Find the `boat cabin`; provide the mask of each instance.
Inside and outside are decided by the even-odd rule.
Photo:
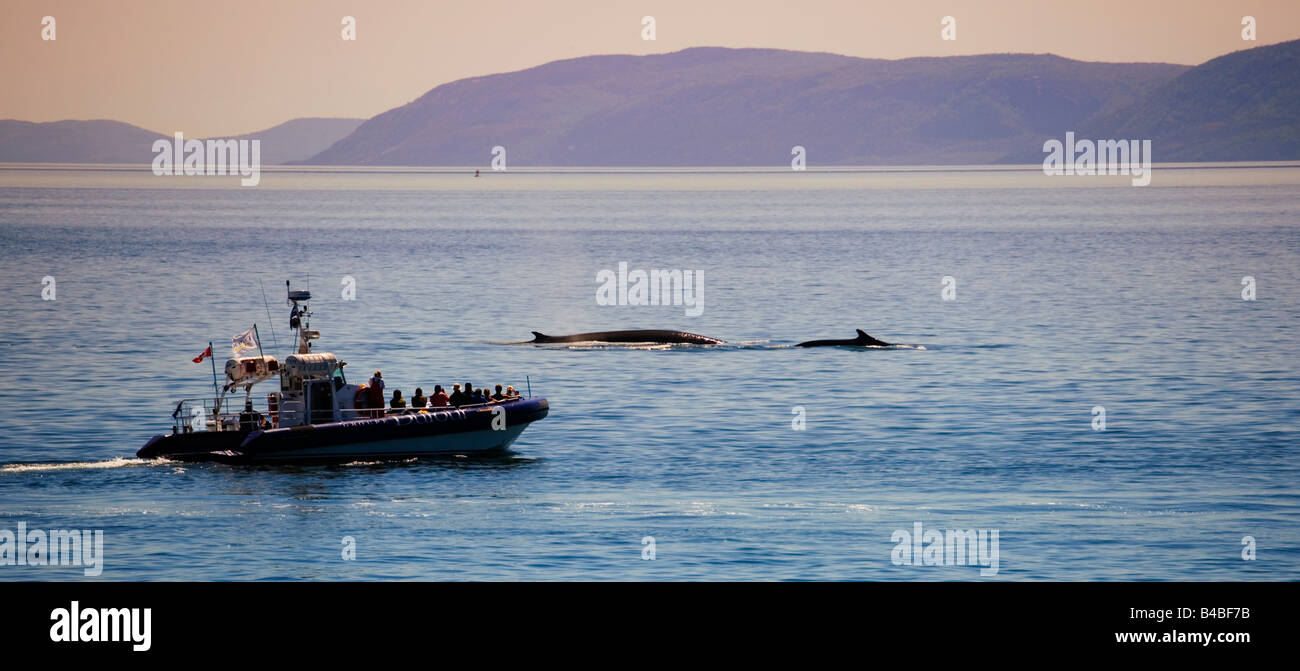
[[[277,422],[278,426],[292,426],[339,421],[341,404],[346,409],[352,406],[351,397],[341,392],[348,388],[343,369],[346,363],[338,361],[332,353],[309,353],[305,354],[293,354],[287,357],[280,377],[281,383],[278,404],[279,417]],[[340,403],[340,396],[347,397],[345,402]]]

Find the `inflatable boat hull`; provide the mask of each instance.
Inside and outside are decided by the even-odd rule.
[[[233,431],[188,433],[154,436],[136,455],[141,458],[164,458],[186,461],[213,461],[231,463],[278,463],[403,458],[450,454],[488,453],[507,449],[530,423],[546,417],[550,407],[545,398],[533,398],[490,405],[443,409],[366,419],[254,431],[246,433]]]

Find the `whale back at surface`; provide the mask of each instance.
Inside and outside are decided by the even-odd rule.
[[[832,339],[808,341],[795,345],[798,347],[819,347],[834,346],[857,347],[891,347],[893,343],[888,343],[877,339],[871,336],[860,329],[857,329],[858,337],[851,339]]]
[[[692,333],[670,330],[631,330],[590,332],[566,335],[552,336],[533,331],[534,343],[606,342],[611,343],[679,343],[702,344],[722,344],[723,341]]]
[[[637,329],[631,330],[589,332],[555,336],[533,331],[534,338],[530,343],[563,343],[586,342],[621,343],[700,344],[723,344],[723,341],[696,334],[681,331],[669,330]],[[889,347],[893,344],[875,338],[858,328],[856,338],[817,340],[798,343],[797,347],[847,346],[848,347]]]

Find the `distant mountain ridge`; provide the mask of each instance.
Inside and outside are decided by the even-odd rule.
[[[162,135],[125,123],[108,120],[68,120],[42,123],[14,120],[0,120],[0,162],[123,163],[148,163],[152,158],[151,145]]]
[[[158,139],[173,140],[173,135],[166,135],[121,122],[106,120],[70,120],[42,123],[13,120],[0,120],[0,162],[28,162],[150,164],[154,156],[151,145]],[[308,158],[325,149],[357,128],[365,120],[342,118],[298,118],[261,131],[238,136],[234,139],[260,139],[261,162],[265,165],[275,165]]]
[[[459,80],[435,88],[411,103],[376,116],[307,163],[339,165],[487,165],[493,146],[505,146],[512,165],[599,166],[755,166],[788,164],[792,147],[805,146],[810,165],[995,162],[1018,148],[1077,127],[1094,114],[1119,110],[1189,69],[1183,65],[1088,63],[1047,55],[1012,54],[879,60],[820,53],[707,47],[649,56],[593,56],[553,62],[523,71]]]
[[[413,101],[367,120],[306,118],[240,137],[262,139],[262,162],[351,166],[489,166],[494,146],[506,147],[508,166],[789,166],[793,146],[805,147],[809,166],[931,164],[1035,163],[1043,160],[1042,142],[1074,130],[1080,139],[1152,139],[1155,161],[1300,160],[1300,44],[1299,40],[1233,52],[1199,65],[1081,62],[1052,55],[1002,54],[885,60],[770,49],[693,48],[667,54],[591,56],[557,61],[520,71],[464,79],[437,86]],[[46,122],[0,121],[0,162],[149,162],[155,133],[113,120]]]
[[[239,136],[234,139],[260,140],[261,161],[266,165],[279,165],[307,159],[326,149],[342,138],[354,132],[365,120],[357,118],[330,118],[306,117],[294,119],[264,130]]]
[[[1108,133],[1107,137],[1151,138],[1157,161],[1300,160],[1300,40],[1235,52],[1215,58],[1174,78],[1134,104],[1092,120],[1083,130],[1090,134]]]

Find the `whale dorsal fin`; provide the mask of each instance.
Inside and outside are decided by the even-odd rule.
[[[532,331],[530,332],[534,335],[535,339],[539,339],[548,337],[543,333],[536,331]]]
[[[856,329],[857,334],[860,339],[865,339],[872,338],[861,329]]]

